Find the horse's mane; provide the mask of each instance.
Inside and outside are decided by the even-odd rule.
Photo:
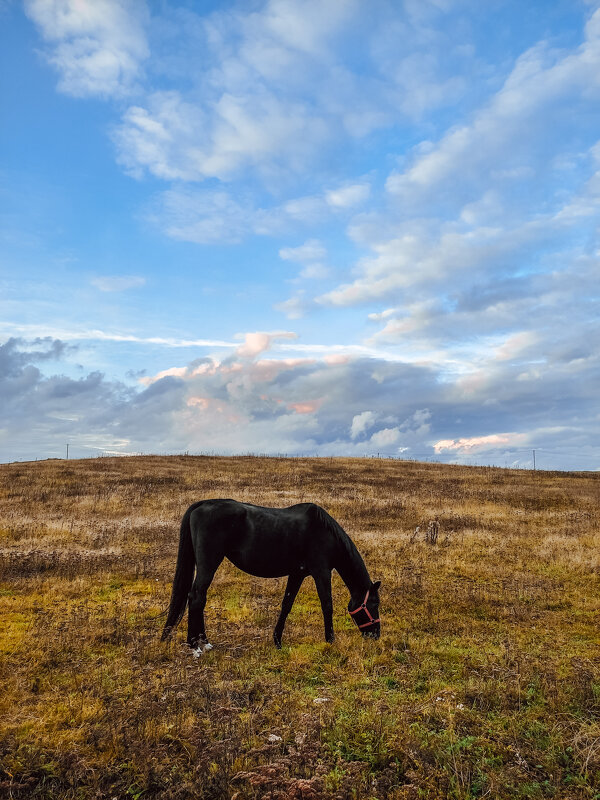
[[[321,507],[317,506],[318,517],[327,530],[331,532],[339,546],[339,550],[340,554],[347,557],[349,561],[353,564],[357,562],[364,563],[356,547],[349,536],[338,522]]]

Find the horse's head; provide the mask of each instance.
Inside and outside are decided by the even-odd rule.
[[[369,588],[362,602],[354,608],[352,608],[356,601],[351,598],[348,606],[348,610],[354,621],[364,637],[379,638],[380,634],[379,603],[379,588],[382,581],[375,581]]]

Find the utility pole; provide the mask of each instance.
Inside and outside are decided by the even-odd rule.
[[[536,468],[536,451],[537,450],[533,449],[533,469],[535,472]]]
[[[67,442],[66,447],[66,458],[68,461],[69,457],[69,445]]]

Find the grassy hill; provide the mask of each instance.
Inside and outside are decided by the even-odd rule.
[[[389,460],[225,458],[180,456],[41,462],[0,466],[0,797],[25,798],[272,798],[530,798],[600,798],[600,535],[599,522],[600,474],[531,472],[410,463]],[[303,501],[318,502],[339,521],[357,544],[374,579],[382,579],[382,635],[379,641],[362,640],[345,611],[349,594],[338,575],[333,575],[335,644],[324,644],[321,612],[313,582],[305,581],[289,619],[280,652],[271,639],[286,579],[260,580],[223,563],[210,589],[205,619],[214,650],[195,661],[184,646],[185,623],[171,642],[160,643],[161,612],[168,603],[177,549],[179,520],[190,503],[209,497],[230,497],[262,505],[284,506]],[[425,543],[423,532],[431,519],[441,525],[437,544]]]

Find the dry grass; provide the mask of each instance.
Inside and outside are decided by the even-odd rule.
[[[16,798],[344,798],[600,798],[599,499],[600,475],[529,472],[406,463],[382,460],[144,457],[0,466],[0,796]],[[285,581],[255,579],[223,564],[208,595],[207,626],[216,649],[195,662],[183,645],[184,625],[171,643],[161,644],[158,614],[168,603],[182,513],[191,502],[210,497],[229,497],[277,507],[311,499],[326,508],[357,542],[373,577],[382,579],[382,638],[363,642],[344,613],[348,593],[337,575],[334,579],[336,643],[322,643],[322,619],[314,586],[307,580],[290,615],[281,652],[270,641]],[[440,525],[434,545],[424,540],[431,519]]]

